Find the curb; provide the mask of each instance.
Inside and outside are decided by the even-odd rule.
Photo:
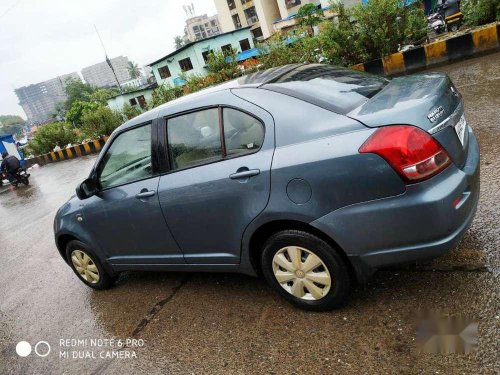
[[[77,145],[57,151],[53,151],[49,153],[37,156],[33,158],[26,160],[28,168],[29,167],[35,164],[43,165],[54,162],[72,159],[87,155],[98,153],[103,147],[108,140],[108,136],[104,136],[95,140]]]
[[[493,52],[500,48],[500,22],[489,27],[477,30],[471,32],[428,44],[403,52],[398,52],[373,61],[357,64],[352,66],[353,69],[380,75],[399,75],[412,72],[445,63],[462,59],[485,52]]]

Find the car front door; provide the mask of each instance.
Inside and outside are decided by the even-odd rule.
[[[160,177],[159,190],[160,204],[173,235],[183,252],[187,264],[238,264],[240,260],[241,241],[245,229],[254,218],[266,208],[270,193],[270,173],[274,147],[274,124],[271,115],[265,111],[242,100],[238,107],[221,106],[197,111],[166,119],[170,172]]]
[[[99,193],[85,201],[83,218],[102,250],[113,265],[140,264],[170,264],[185,263],[181,252],[169,231],[159,205],[157,190],[159,178],[153,169],[152,156],[152,125],[149,123],[123,132],[116,136],[96,167],[94,174],[100,188]]]

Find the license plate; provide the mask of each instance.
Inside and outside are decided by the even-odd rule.
[[[460,141],[462,145],[464,145],[465,131],[467,126],[466,122],[465,117],[463,114],[460,119],[456,125],[455,126],[455,130]]]

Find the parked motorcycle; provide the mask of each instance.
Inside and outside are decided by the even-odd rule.
[[[463,18],[463,14],[460,8],[460,0],[446,0],[437,6],[437,7],[435,12],[427,17],[428,27],[432,30],[437,34],[447,31],[454,31],[458,30],[461,25]]]
[[[20,168],[15,172],[14,176],[15,180],[11,182],[8,180],[6,175],[0,173],[0,186],[1,186],[6,183],[9,183],[17,188],[19,184],[22,184],[28,186],[29,184],[29,179],[30,175],[27,171],[22,168]]]

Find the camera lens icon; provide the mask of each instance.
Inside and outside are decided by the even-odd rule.
[[[16,353],[21,357],[26,357],[31,353],[32,349],[31,345],[26,341],[20,341],[16,346]]]
[[[40,357],[45,357],[49,355],[51,348],[48,342],[44,341],[38,341],[34,348],[35,353]],[[32,351],[32,347],[30,343],[26,341],[20,341],[16,346],[16,353],[21,357],[26,357],[30,355]]]

